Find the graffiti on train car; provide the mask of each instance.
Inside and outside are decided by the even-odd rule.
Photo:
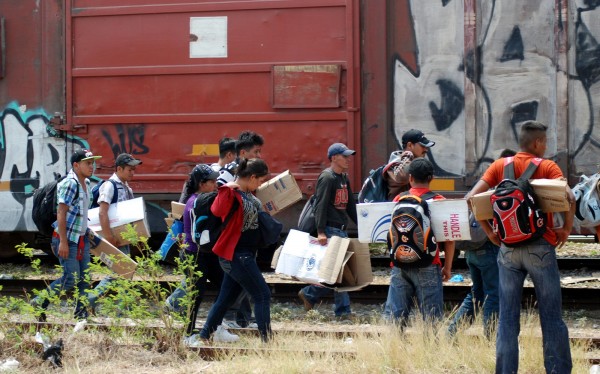
[[[88,147],[87,142],[79,138],[67,137],[56,137],[57,133],[50,124],[50,116],[42,109],[30,109],[13,101],[0,114],[0,202],[0,214],[3,218],[0,222],[0,231],[10,231],[17,230],[28,231],[35,230],[35,226],[30,216],[33,190],[59,176],[65,174],[67,162],[65,153],[67,149],[73,149],[68,144],[75,143],[82,147]]]
[[[124,126],[119,124],[102,130],[103,135],[109,145],[115,159],[120,153],[129,153],[135,155],[147,154],[149,150],[148,146],[144,144],[145,130],[145,125],[142,124],[138,125]],[[115,135],[112,134],[114,129]]]
[[[420,128],[437,143],[428,155],[436,167],[436,175],[457,176],[478,174],[505,148],[518,149],[517,135],[520,122],[535,119],[549,125],[548,156],[557,158],[567,155],[560,138],[568,138],[569,160],[573,174],[596,172],[599,160],[600,134],[594,132],[594,125],[600,115],[600,23],[594,22],[600,15],[600,0],[582,0],[569,2],[574,31],[568,35],[562,8],[555,12],[555,2],[538,0],[524,2],[517,0],[478,2],[475,13],[466,12],[465,2],[456,0],[423,3],[415,0],[401,0],[395,7],[395,25],[413,25],[409,38],[395,38],[396,61],[394,75],[394,133],[399,144],[403,132],[412,127]],[[467,151],[467,121],[475,121],[477,132],[475,142],[475,158],[469,163]],[[465,82],[474,85],[475,108],[467,114],[465,110]],[[465,40],[465,27],[467,23],[478,24],[472,48]],[[560,51],[559,37],[568,37],[569,51]],[[558,62],[560,52],[569,56],[569,70]],[[569,86],[563,99],[560,91],[566,82]],[[407,45],[412,46],[412,51],[407,51]]]

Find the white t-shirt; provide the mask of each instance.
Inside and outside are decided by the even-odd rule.
[[[133,199],[133,193],[131,189],[126,182],[124,184],[120,179],[115,172],[109,179],[109,181],[105,181],[100,187],[98,201],[98,203],[105,202],[111,204],[114,194],[114,190],[113,183],[110,182],[110,179],[116,183],[118,194],[117,202]]]

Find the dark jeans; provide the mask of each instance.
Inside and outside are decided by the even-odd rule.
[[[194,276],[194,283],[193,288],[196,292],[194,298],[193,305],[190,311],[188,324],[186,330],[186,335],[191,335],[194,331],[199,308],[205,293],[207,280],[216,285],[220,290],[224,275],[223,271],[220,266],[218,256],[213,253],[209,253],[197,252],[195,260],[195,267],[194,272],[200,271],[202,274],[201,278]]]
[[[499,310],[499,280],[497,259],[499,248],[488,240],[482,247],[476,250],[470,250],[465,252],[466,261],[469,268],[472,281],[471,291],[464,300],[458,310],[449,327],[449,331],[452,335],[456,333],[459,321],[464,320],[471,322],[474,318],[476,309],[482,308],[484,331],[486,337],[490,338],[493,330],[494,332]]]
[[[221,267],[225,273],[219,295],[215,303],[211,309],[200,335],[203,339],[208,339],[221,323],[228,308],[232,305],[243,290],[247,290],[254,302],[256,322],[263,342],[269,340],[271,335],[270,310],[270,290],[256,262],[256,254],[249,250],[236,248],[231,262],[222,258],[219,259]]]
[[[69,249],[69,254],[67,259],[58,256],[58,251],[60,240],[56,237],[52,237],[51,247],[54,253],[58,258],[63,271],[62,277],[52,282],[48,287],[48,293],[51,295],[65,291],[69,291],[77,287],[78,293],[76,308],[74,313],[75,317],[87,317],[87,312],[83,300],[86,300],[86,293],[90,288],[88,271],[90,260],[89,239],[84,234],[84,245],[83,256],[81,260],[77,260],[78,243],[68,241]],[[38,297],[33,300],[44,309],[47,309],[50,302],[47,298]]]

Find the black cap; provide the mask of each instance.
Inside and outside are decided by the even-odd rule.
[[[409,142],[414,143],[414,144],[418,143],[425,147],[431,147],[435,145],[435,142],[428,140],[420,130],[412,129],[404,133],[402,137],[402,145],[405,146]]]
[[[203,181],[211,180],[215,180],[219,177],[219,173],[213,169],[208,165],[204,164],[199,164],[194,167],[191,173],[192,178],[199,183]]]
[[[131,154],[125,153],[121,153],[123,154],[118,155],[115,162],[116,166],[136,166],[142,164],[142,161],[139,160],[134,158]]]
[[[425,181],[433,177],[434,172],[432,163],[428,160],[424,158],[417,158],[412,161],[409,166],[408,170],[408,174],[413,176],[416,180],[421,181]]]
[[[71,164],[91,159],[95,160],[98,159],[102,158],[102,156],[94,156],[92,152],[86,149],[79,149],[74,152],[71,157]]]

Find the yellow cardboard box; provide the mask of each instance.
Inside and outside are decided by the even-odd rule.
[[[113,271],[125,278],[130,279],[132,278],[137,267],[137,263],[107,241],[92,231],[90,235],[90,252],[95,256],[99,257],[102,262]]]
[[[262,184],[256,191],[256,196],[261,202],[265,211],[272,215],[279,213],[282,210],[292,205],[302,199],[302,193],[292,174],[287,170],[268,181]]]
[[[171,203],[171,214],[172,218],[177,219],[181,219],[183,215],[185,207],[185,204],[173,201]]]

